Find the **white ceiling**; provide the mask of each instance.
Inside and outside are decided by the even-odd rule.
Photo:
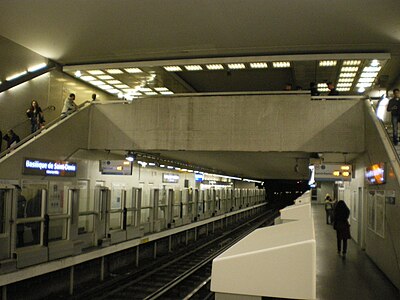
[[[338,0],[334,1],[312,0],[295,1],[291,0],[202,0],[68,0],[18,0],[0,0],[0,37],[8,39],[58,63],[66,65],[182,59],[269,55],[328,54],[345,53],[388,53],[391,57],[380,73],[385,89],[399,83],[400,65],[400,6],[398,0]],[[216,84],[230,88],[256,80],[253,75],[242,73],[234,85],[227,82],[226,76],[219,78],[186,74],[183,79],[204,91],[217,89]],[[207,159],[196,159],[196,154],[186,158],[199,161],[217,161],[221,154],[208,154]],[[230,171],[229,164],[234,164],[237,159],[232,157],[220,166]],[[261,173],[255,169],[249,176],[257,177]],[[286,173],[291,175],[293,168],[291,161]],[[287,158],[282,156],[276,163],[281,163]],[[304,67],[304,74],[311,67]],[[263,158],[254,158],[257,163]],[[265,166],[275,170],[276,166]],[[284,76],[279,81],[287,80]],[[278,176],[286,176],[284,172]]]

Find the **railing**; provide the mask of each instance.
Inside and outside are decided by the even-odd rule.
[[[0,162],[7,155],[11,153],[15,150],[43,132],[47,130],[57,124],[62,120],[67,119],[71,116],[72,116],[82,108],[86,106],[88,107],[91,102],[92,101],[86,101],[84,102],[78,106],[78,108],[75,112],[71,114],[66,117],[62,117],[60,116],[55,119],[51,121],[43,127],[39,129],[33,133],[20,140],[20,142],[19,142],[0,153]],[[52,106],[48,106],[45,110],[50,110]],[[27,120],[22,123],[19,124],[14,127],[15,128],[26,122]]]

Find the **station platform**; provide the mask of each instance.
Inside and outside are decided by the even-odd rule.
[[[396,300],[400,299],[400,294],[397,289],[367,255],[359,247],[353,240],[349,239],[346,260],[337,254],[336,243],[336,232],[331,225],[326,224],[324,205],[313,204],[312,207],[315,229],[317,252],[317,278],[316,285],[317,299],[324,300],[343,300],[347,299],[356,300],[383,299],[387,300],[391,299]]]

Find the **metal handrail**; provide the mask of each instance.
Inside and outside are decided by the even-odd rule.
[[[86,101],[79,105],[78,104],[78,109],[73,113],[69,115],[66,117],[62,117],[60,116],[55,119],[51,121],[43,127],[39,129],[33,133],[20,140],[20,142],[9,148],[0,153],[0,160],[27,142],[41,133],[41,132],[46,130],[52,127],[56,124],[62,120],[66,119],[74,115],[78,112],[79,112],[81,108],[87,106],[85,105],[92,102],[90,101]],[[88,104],[87,107],[89,106]]]

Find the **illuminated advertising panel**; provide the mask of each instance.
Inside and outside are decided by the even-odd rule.
[[[365,176],[366,179],[368,183],[372,185],[377,184],[375,185],[387,183],[386,182],[385,165],[386,164],[382,162],[366,167]]]
[[[162,182],[165,183],[178,183],[179,181],[180,176],[176,174],[163,173],[162,176]]]
[[[30,158],[25,158],[23,168],[23,174],[26,175],[50,176],[69,177],[75,177],[77,169],[77,164],[73,162],[64,161],[58,160],[49,160]]]
[[[99,163],[99,167],[101,174],[106,175],[132,175],[132,162],[125,160],[101,160]]]

